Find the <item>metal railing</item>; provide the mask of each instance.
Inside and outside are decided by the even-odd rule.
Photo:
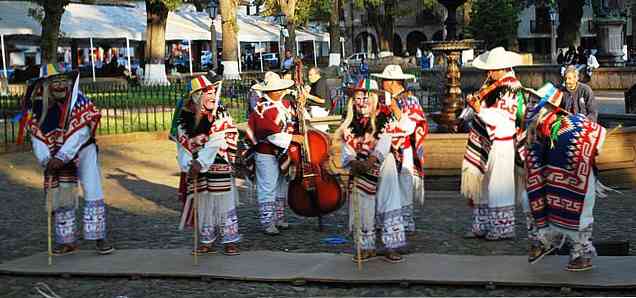
[[[80,87],[82,93],[92,100],[102,115],[101,121],[97,131],[97,135],[118,134],[136,132],[166,131],[170,129],[175,106],[179,98],[186,95],[185,84],[175,84],[168,86],[142,87],[143,86],[127,87],[117,83],[110,86],[102,84],[98,85],[87,84]],[[9,94],[0,95],[0,144],[7,146],[14,143],[18,136],[19,124],[12,121],[21,111],[20,101],[24,94],[24,88],[12,90]],[[247,95],[250,87],[241,81],[225,82],[222,91],[222,103],[230,112],[237,122],[245,121],[247,108]]]
[[[92,100],[102,115],[101,121],[97,131],[97,135],[121,134],[135,132],[148,132],[169,130],[172,124],[172,119],[176,103],[180,98],[186,95],[185,84],[175,83],[169,86],[157,86],[153,87],[133,86],[117,83],[111,85],[102,83],[98,84],[87,83],[81,85],[80,89],[88,98]],[[18,136],[19,124],[13,121],[14,117],[21,112],[20,102],[27,88],[23,86],[11,88],[9,93],[0,95],[0,152],[15,143]],[[236,123],[246,122],[250,103],[250,80],[224,81],[222,92],[222,103],[231,113]],[[341,115],[346,112],[347,96],[346,90],[355,80],[360,78],[359,74],[354,73],[348,75],[349,79],[345,84],[332,88],[329,96],[332,103],[332,109],[330,115]],[[440,105],[437,95],[437,90],[422,88],[418,78],[418,83],[407,86],[419,98],[424,110],[428,113],[440,110]],[[419,71],[415,73],[419,79]]]

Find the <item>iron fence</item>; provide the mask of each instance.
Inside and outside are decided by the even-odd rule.
[[[129,87],[125,85],[117,84],[108,85],[102,84],[83,84],[80,89],[82,93],[92,100],[102,115],[101,121],[97,131],[98,135],[118,134],[134,132],[141,132],[164,131],[170,129],[175,106],[180,97],[186,96],[185,84],[176,83],[169,86],[144,87],[140,86]],[[0,143],[6,146],[15,143],[18,136],[19,124],[13,120],[21,111],[20,101],[24,94],[26,88],[14,88],[7,93],[0,95]],[[222,91],[222,102],[229,110],[236,122],[246,121],[247,101],[249,85],[241,81],[234,82],[225,82]]]
[[[142,132],[165,131],[170,129],[175,106],[180,97],[186,96],[185,83],[174,83],[169,86],[129,86],[117,83],[109,84],[101,83],[97,84],[89,83],[80,85],[81,91],[93,101],[102,114],[102,118],[97,131],[98,135],[120,134],[135,132]],[[9,93],[0,94],[0,146],[7,146],[15,143],[18,136],[19,124],[13,121],[14,117],[21,112],[20,102],[26,90],[25,86],[9,88]],[[247,80],[240,81],[224,81],[222,92],[222,103],[231,113],[236,123],[246,122],[251,94],[250,89],[252,82]],[[408,86],[416,95],[427,113],[439,110],[439,101],[434,90],[422,88],[423,84],[417,82]],[[346,83],[331,89],[332,115],[340,115],[346,112],[347,95],[345,91],[351,82]]]

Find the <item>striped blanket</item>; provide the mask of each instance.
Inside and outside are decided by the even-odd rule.
[[[528,170],[527,188],[529,201],[532,214],[539,228],[552,224],[568,230],[579,230],[581,216],[589,187],[597,181],[590,181],[590,175],[595,169],[595,159],[605,139],[606,131],[603,127],[589,120],[584,115],[576,114],[577,115],[560,116],[549,123],[549,135],[540,132],[535,141],[529,145],[526,163]]]

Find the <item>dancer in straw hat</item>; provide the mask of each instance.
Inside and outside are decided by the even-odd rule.
[[[295,114],[295,109],[289,101],[282,98],[294,84],[294,81],[282,79],[275,73],[268,73],[263,83],[255,85],[253,89],[262,92],[263,96],[257,104],[254,111],[249,115],[247,136],[255,146],[256,153],[254,158],[255,162],[257,197],[261,222],[265,234],[276,235],[280,233],[279,228],[287,228],[284,218],[285,206],[287,198],[288,180],[286,173],[290,163],[287,151],[292,142],[303,144],[303,136],[294,134],[297,129],[297,118]]]
[[[382,73],[371,75],[382,80],[382,92],[380,103],[383,108],[380,110],[378,130],[393,136],[391,150],[399,175],[399,188],[390,190],[387,194],[398,194],[401,199],[401,213],[405,230],[409,232],[415,232],[415,225],[413,207],[414,199],[423,204],[424,198],[423,166],[424,162],[424,141],[428,133],[428,125],[425,114],[417,97],[405,89],[405,80],[415,79],[413,75],[403,73],[400,65],[387,65]]]
[[[108,254],[115,250],[106,239],[106,207],[102,190],[100,168],[97,156],[97,147],[95,141],[95,132],[100,120],[100,115],[93,103],[79,91],[79,72],[63,73],[63,66],[51,64],[42,67],[40,74],[41,78],[29,85],[23,104],[24,111],[21,121],[20,141],[24,134],[21,130],[29,126],[34,153],[40,165],[45,168],[45,188],[47,188],[47,195],[52,197],[51,207],[55,223],[54,231],[55,245],[52,252],[55,256],[69,254],[79,250],[76,227],[76,210],[78,206],[77,181],[81,184],[84,196],[83,232],[85,240],[96,240],[96,251],[100,254]]]
[[[558,248],[566,241],[571,242],[570,259],[565,269],[569,271],[585,271],[592,268],[592,259],[596,254],[592,241],[593,210],[596,198],[606,196],[607,188],[601,184],[597,177],[596,160],[607,134],[605,129],[594,121],[582,114],[569,113],[559,107],[564,96],[560,89],[548,84],[533,94],[540,98],[539,104],[528,113],[528,154],[526,159],[527,171],[527,198],[523,202],[529,229],[528,234],[530,244],[528,262],[535,263]]]
[[[515,237],[515,197],[523,193],[522,188],[516,189],[515,162],[516,155],[515,142],[517,135],[517,122],[523,118],[525,95],[521,84],[516,78],[512,68],[520,64],[521,60],[519,55],[499,47],[478,56],[472,64],[477,68],[487,71],[487,80],[475,96],[471,95],[467,97],[468,104],[475,110],[476,116],[473,120],[462,168],[461,192],[468,199],[473,211],[472,229],[464,236],[468,238],[476,237],[491,240],[509,239]]]
[[[186,180],[181,182],[180,191],[184,204],[180,224],[180,230],[187,225],[197,227],[199,240],[192,253],[203,254],[217,252],[213,244],[218,238],[223,245],[223,253],[227,255],[238,255],[239,251],[237,244],[240,239],[235,199],[236,191],[232,174],[232,165],[235,158],[237,147],[238,131],[229,113],[220,103],[221,80],[213,83],[204,76],[197,76],[187,85],[189,93],[175,119],[176,125],[176,140],[178,144],[178,162],[182,172],[187,173]]]

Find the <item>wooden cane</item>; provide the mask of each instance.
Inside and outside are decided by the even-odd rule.
[[[47,183],[45,186],[45,191],[47,203],[47,226],[48,248],[48,265],[51,266],[52,264],[52,202],[52,198],[50,194],[50,188],[52,184],[52,176],[47,176]]]
[[[194,229],[193,227],[194,235],[194,248],[193,252],[194,252],[193,256],[194,260],[194,265],[198,265],[198,234],[199,230],[198,223],[198,188],[197,184],[198,180],[198,176],[196,173],[193,177],[194,196],[193,201],[193,213]]]
[[[361,241],[361,226],[360,228],[361,222],[360,213],[358,201],[358,195],[356,189],[356,181],[354,177],[353,184],[353,188],[352,190],[353,194],[352,201],[354,209],[354,224],[355,236],[354,240],[356,247],[356,255],[357,267],[359,271],[362,270],[361,249],[360,245]]]

